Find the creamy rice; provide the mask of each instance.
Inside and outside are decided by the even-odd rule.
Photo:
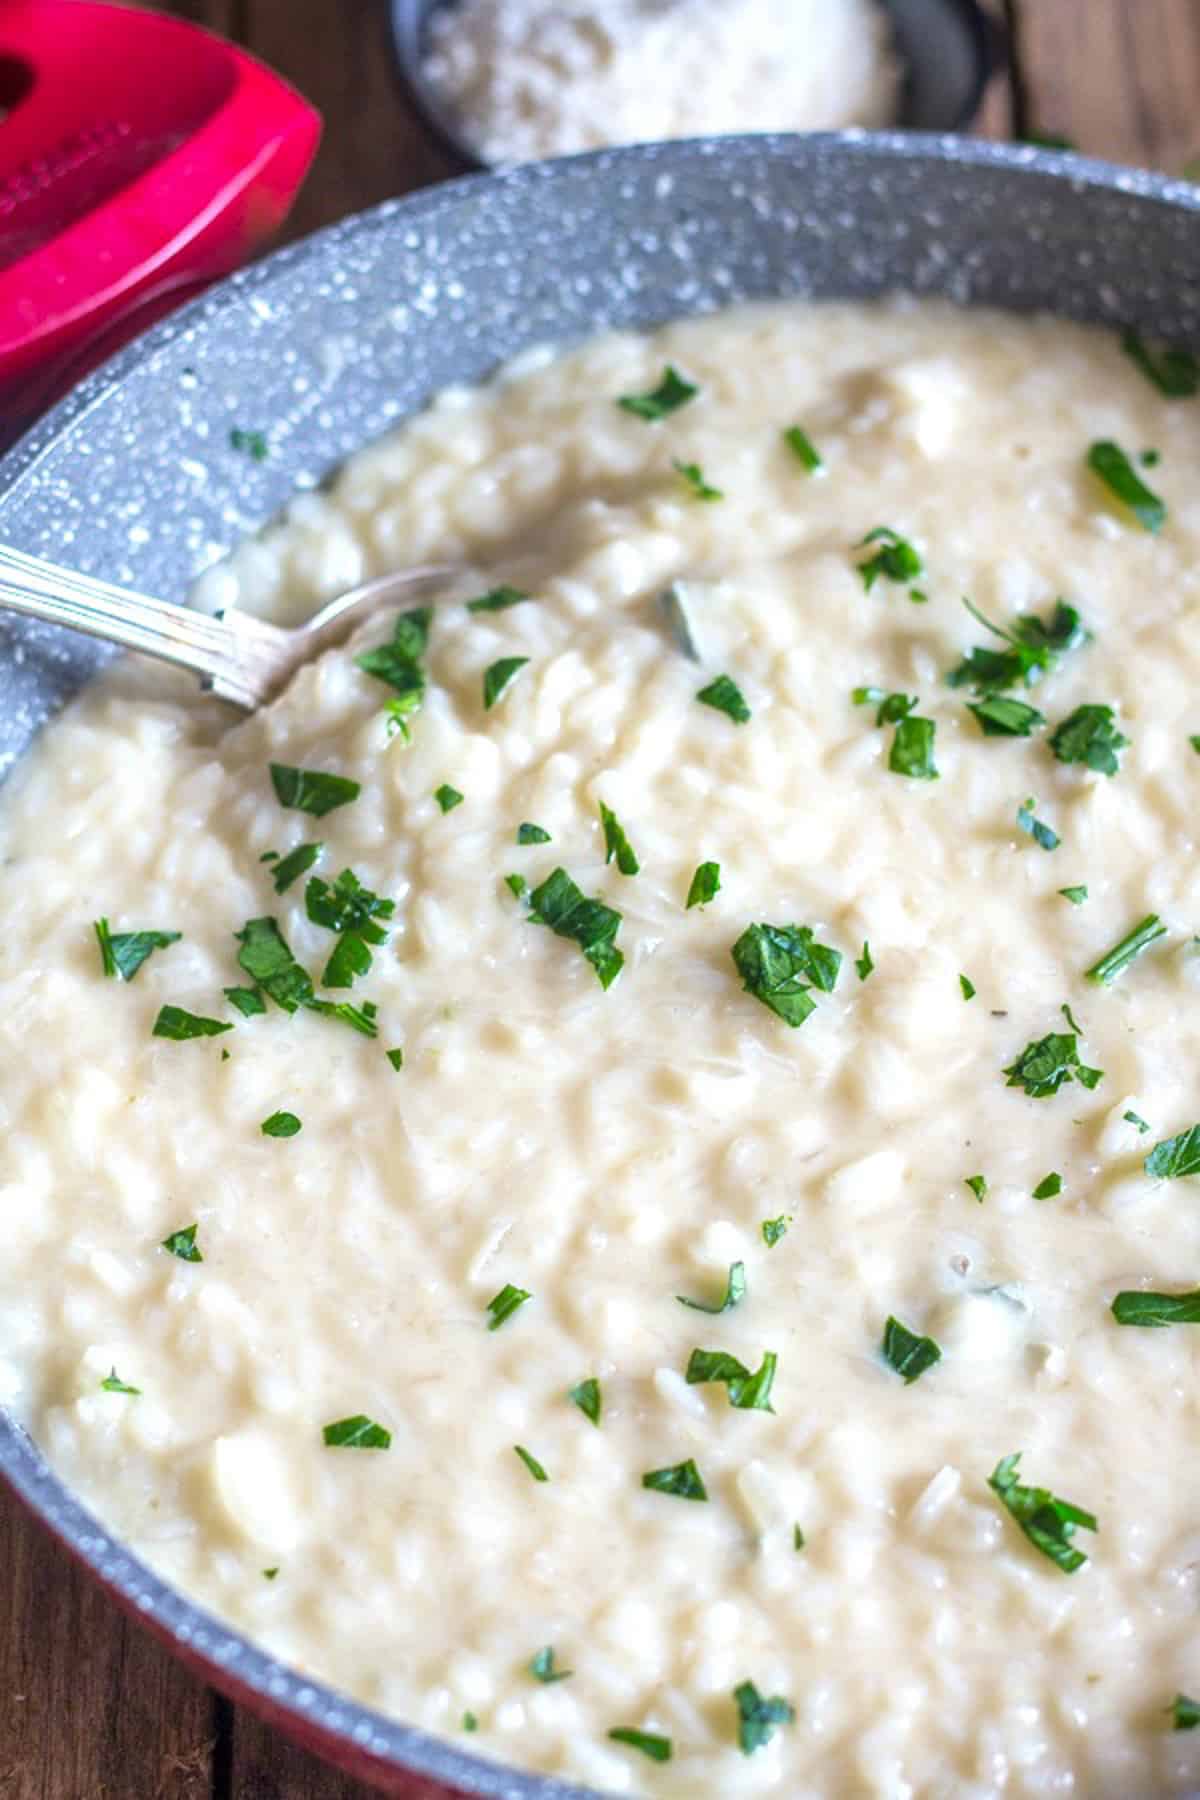
[[[1146,1174],[1146,1153],[1196,1120],[1199,869],[1195,847],[1200,509],[1195,402],[1163,399],[1113,340],[1064,323],[902,304],[749,309],[523,361],[481,392],[450,392],[205,579],[202,600],[296,617],[364,573],[436,557],[471,567],[432,611],[424,705],[388,738],[389,687],[353,661],[390,634],[384,618],[304,672],[277,705],[243,722],[170,680],[121,666],[68,707],[8,782],[2,815],[3,1261],[0,1265],[0,1393],[70,1482],[160,1571],[305,1672],[486,1752],[618,1793],[683,1796],[1183,1794],[1200,1783],[1200,1734],[1170,1729],[1175,1693],[1200,1694],[1200,1537],[1185,1460],[1198,1406],[1191,1331],[1122,1329],[1109,1309],[1118,1290],[1185,1290],[1200,1276],[1200,1223],[1189,1183]],[[306,884],[348,869],[395,908],[368,974],[324,998],[378,1005],[376,1038],[308,1010],[242,1016],[221,990],[250,984],[234,933],[268,915],[316,979],[337,940],[306,914]],[[1005,691],[1046,718],[1030,737],[986,735],[946,676],[974,646],[1005,649],[961,604],[1006,627],[1066,597],[1087,630],[1037,686]],[[730,951],[754,923],[807,926],[843,960],[798,1029],[744,988]],[[558,867],[619,912],[624,969],[606,991],[577,945],[532,921],[506,875],[537,887]],[[1066,1540],[1089,1560],[1068,1574],[1023,1534],[988,1479],[1016,1451],[1022,1476],[1096,1516]],[[1169,513],[1147,532],[1084,465],[1098,440],[1119,442]],[[1079,1078],[1041,1099],[1007,1080],[1029,1043],[1070,1030],[1078,1021]],[[1050,737],[1083,704],[1113,707],[1115,775],[1052,754]],[[349,777],[361,794],[320,819],[279,804],[270,762]],[[104,979],[93,919],[181,934],[125,981]],[[933,723],[934,780],[895,772],[893,743],[929,744],[850,696],[873,684]],[[684,1379],[694,1349],[779,1362],[767,1412],[739,1387]],[[1148,913],[1167,931],[1105,987],[1083,974]],[[909,1386],[880,1350],[889,1315],[942,1352]],[[613,403],[656,388],[668,363],[700,392],[656,424]],[[744,1753],[733,1691],[748,1682],[769,1702],[762,1747]],[[151,1035],[164,1004],[234,1027],[190,1042]],[[268,855],[319,840],[322,859],[278,896]],[[643,1487],[643,1476],[693,1460],[708,1501]],[[641,872],[605,865],[601,802],[625,828]],[[361,1415],[391,1447],[327,1446],[324,1429]],[[658,598],[676,582],[701,661],[687,658]],[[724,673],[745,699],[744,724],[695,697]],[[506,610],[469,612],[461,602],[506,583],[534,597]],[[488,710],[484,671],[515,657],[529,660]],[[607,1735],[618,1727],[671,1740],[669,1763]],[[488,1306],[508,1283],[533,1296],[490,1331]],[[716,862],[720,891],[685,908],[696,866]],[[678,1302],[717,1303],[740,1263],[746,1295],[715,1316]],[[823,458],[815,473],[780,434],[797,425]],[[261,1130],[281,1110],[302,1124],[290,1139]],[[675,460],[724,496],[695,499]]]

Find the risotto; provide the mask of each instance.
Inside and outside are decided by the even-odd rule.
[[[436,557],[463,572],[418,606],[370,621],[251,719],[126,663],[96,682],[49,727],[6,785],[2,811],[0,1396],[75,1489],[161,1573],[302,1671],[485,1754],[624,1794],[676,1796],[1166,1795],[1200,1783],[1200,1533],[1185,1449],[1197,1425],[1198,1127],[1200,516],[1194,364],[1065,323],[900,302],[752,308],[521,359],[480,391],[451,391],[203,579],[197,601],[296,618],[364,574]]]

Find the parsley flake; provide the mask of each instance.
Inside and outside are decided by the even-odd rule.
[[[682,479],[695,500],[703,502],[719,501],[725,497],[723,491],[708,483],[700,466],[696,463],[689,463],[673,458],[672,466]]]
[[[321,771],[305,770],[283,764],[271,763],[269,769],[276,796],[282,806],[303,811],[319,818],[357,799],[361,791],[359,783],[343,776]]]
[[[270,453],[266,435],[260,430],[248,430],[234,426],[229,433],[229,441],[232,448],[244,452],[257,462],[265,461]]]
[[[510,686],[518,674],[531,660],[527,657],[506,657],[493,662],[483,673],[483,702],[485,710],[494,706]]]
[[[1193,397],[1200,389],[1200,364],[1189,351],[1170,348],[1154,350],[1147,346],[1135,330],[1127,329],[1121,337],[1121,348],[1134,364],[1159,392],[1169,398]]]
[[[1085,972],[1085,978],[1100,985],[1108,986],[1152,943],[1166,934],[1166,929],[1156,914],[1148,915],[1111,949]]]
[[[1063,1187],[1063,1180],[1060,1174],[1056,1172],[1050,1172],[1032,1190],[1032,1198],[1041,1201],[1054,1198],[1061,1194]]]
[[[816,1008],[810,996],[810,986],[828,994],[834,990],[842,962],[841,952],[816,942],[810,926],[751,924],[733,946],[731,954],[744,988],[793,1028],[800,1027]]]
[[[1058,835],[1050,826],[1036,818],[1033,809],[1037,802],[1032,796],[1017,808],[1016,823],[1045,851],[1052,851],[1058,847],[1061,841]]]
[[[706,905],[714,899],[721,887],[719,863],[710,861],[699,864],[691,879],[685,905],[685,909]]]
[[[354,1415],[324,1426],[322,1434],[325,1446],[369,1450],[385,1450],[390,1448],[392,1437],[390,1431],[365,1415]]]
[[[559,867],[530,894],[530,922],[545,925],[557,935],[577,944],[606,991],[623,968],[624,957],[614,942],[623,917],[620,913],[599,900],[586,898],[565,870]]]
[[[791,1704],[780,1696],[764,1698],[751,1681],[740,1683],[732,1695],[737,1711],[737,1731],[739,1747],[744,1755],[749,1756],[768,1743],[778,1726],[794,1722],[795,1712]]]
[[[1076,1081],[1089,1090],[1094,1089],[1103,1077],[1101,1071],[1081,1064],[1078,1054],[1076,1032],[1048,1034],[1040,1040],[1030,1042],[1015,1061],[1002,1072],[1008,1076],[1007,1086],[1022,1086],[1029,1097],[1042,1098],[1052,1096],[1066,1083]]]
[[[175,1231],[162,1241],[160,1247],[181,1260],[192,1263],[200,1263],[205,1259],[195,1241],[198,1228],[198,1224],[194,1223],[188,1227]]]
[[[463,1731],[468,1733],[472,1733],[478,1730],[478,1720],[475,1714],[469,1711],[463,1713],[461,1723]]]
[[[490,1316],[488,1324],[489,1331],[495,1331],[519,1310],[533,1296],[527,1291],[508,1283],[487,1303],[485,1310]]]
[[[657,387],[642,394],[631,394],[620,396],[617,401],[619,407],[647,422],[656,422],[693,400],[699,392],[699,388],[685,379],[674,367],[668,364]]]
[[[696,699],[706,706],[725,713],[735,724],[743,724],[749,721],[752,715],[750,709],[735,682],[726,674],[720,674],[710,683],[696,693]]]
[[[1195,1125],[1185,1131],[1156,1144],[1144,1161],[1145,1172],[1154,1177],[1170,1179],[1186,1177],[1200,1172],[1200,1125]]]
[[[323,851],[323,843],[306,841],[278,861],[272,873],[276,894],[282,894],[302,875],[315,865]]]
[[[809,474],[816,474],[824,469],[823,459],[802,428],[798,426],[793,426],[782,431],[783,441]]]
[[[951,687],[970,686],[979,697],[991,696],[1020,683],[1029,689],[1057,667],[1063,654],[1085,643],[1089,635],[1076,609],[1059,598],[1048,622],[1033,614],[1018,615],[1010,628],[995,625],[965,596],[962,603],[975,620],[1007,646],[1004,650],[975,647],[945,678]]]
[[[407,610],[395,617],[391,639],[357,657],[356,666],[367,674],[391,687],[395,691],[386,708],[388,737],[400,734],[406,743],[410,740],[409,719],[422,705],[426,689],[426,677],[423,664],[432,617],[432,609],[426,607]]]
[[[983,735],[1026,737],[1045,724],[1045,716],[1037,709],[1010,696],[993,693],[978,701],[968,703],[968,709],[980,724]]]
[[[1032,1544],[1066,1573],[1072,1573],[1089,1560],[1071,1541],[1077,1526],[1096,1533],[1098,1525],[1094,1515],[1058,1498],[1047,1489],[1022,1485],[1017,1478],[1021,1452],[1002,1458],[988,1479],[988,1484]]]
[[[1111,1309],[1116,1322],[1122,1325],[1148,1328],[1165,1327],[1177,1324],[1200,1324],[1200,1290],[1171,1295],[1140,1290],[1120,1291],[1113,1300]]]
[[[533,596],[524,591],[512,586],[503,584],[489,590],[482,595],[466,602],[466,611],[475,614],[502,611],[532,600]]]
[[[875,964],[870,951],[869,942],[864,939],[861,956],[854,959],[854,965],[860,982],[864,982],[874,971]]]
[[[882,1357],[894,1371],[902,1377],[906,1385],[911,1385],[928,1369],[941,1360],[942,1354],[941,1347],[930,1337],[917,1335],[890,1314],[885,1325],[881,1348]]]
[[[676,1294],[677,1301],[689,1308],[712,1316],[716,1316],[733,1309],[744,1299],[746,1291],[745,1267],[743,1262],[739,1261],[730,1265],[723,1297],[716,1306]]]
[[[251,1017],[265,1014],[267,1007],[257,988],[249,988],[237,986],[223,989],[223,995],[243,1017]]]
[[[167,947],[181,938],[182,933],[151,930],[112,934],[107,918],[102,917],[94,922],[94,930],[99,945],[103,974],[107,977],[118,977],[124,981],[131,981],[153,951]]]
[[[523,822],[518,826],[516,841],[518,845],[526,845],[551,842],[551,834],[538,824],[529,822]]]
[[[1151,534],[1158,533],[1167,519],[1166,504],[1141,480],[1124,450],[1110,439],[1092,443],[1086,455],[1086,465],[1116,500],[1129,509],[1142,527]]]
[[[731,1406],[741,1410],[760,1410],[773,1413],[770,1396],[778,1361],[776,1353],[765,1351],[760,1369],[753,1373],[737,1358],[723,1351],[712,1351],[696,1348],[691,1352],[684,1377],[689,1385],[716,1383],[726,1385]]]
[[[1113,708],[1102,704],[1085,704],[1078,707],[1056,729],[1049,739],[1050,748],[1057,759],[1065,764],[1082,763],[1088,768],[1111,777],[1119,771],[1119,753],[1131,741],[1115,728]]]
[[[793,1525],[793,1547],[794,1551],[799,1552],[805,1548],[806,1540],[804,1532],[798,1523]]]
[[[595,1427],[599,1427],[602,1410],[602,1395],[600,1383],[596,1378],[590,1377],[584,1379],[569,1390],[568,1397],[573,1403]]]
[[[606,849],[605,861],[606,867],[615,857],[619,873],[628,877],[638,875],[640,868],[639,861],[622,826],[613,811],[600,801],[599,808]]]
[[[988,1183],[985,1176],[977,1174],[963,1179],[975,1196],[977,1201],[982,1204],[988,1191]]]
[[[276,1005],[291,1014],[301,1007],[338,1019],[366,1037],[377,1037],[376,1008],[370,1001],[360,1007],[315,998],[311,976],[297,963],[274,918],[264,917],[251,920],[235,936],[242,945],[238,958],[239,964]],[[359,893],[364,903],[377,899],[355,883],[352,891],[347,883],[329,889],[315,877],[308,887],[316,885],[321,894],[344,898],[349,893]],[[323,898],[315,896],[314,903],[323,906]]]
[[[960,989],[964,1002],[968,1002],[976,996],[977,990],[971,979],[961,972],[958,977]]]
[[[186,1010],[170,1004],[164,1004],[160,1009],[152,1029],[152,1035],[175,1041],[216,1036],[233,1029],[232,1024],[193,1014]]]
[[[280,1572],[279,1566],[263,1569],[262,1574],[263,1578],[269,1581],[274,1581],[278,1576]]]
[[[670,1762],[672,1755],[672,1741],[669,1737],[625,1727],[612,1728],[607,1734],[610,1739],[634,1748],[652,1760],[661,1763]]]
[[[916,696],[910,697],[901,692],[890,692],[872,685],[853,689],[851,696],[853,705],[873,705],[877,707],[875,722],[877,726],[898,722],[914,711],[919,702]]]
[[[897,722],[888,761],[889,770],[909,778],[925,780],[938,780],[939,774],[934,758],[935,722],[925,718],[908,716]]]
[[[289,1138],[298,1134],[302,1128],[301,1120],[294,1114],[288,1111],[281,1110],[273,1113],[261,1123],[261,1134],[274,1138]]]
[[[694,1502],[707,1502],[709,1497],[695,1462],[689,1458],[684,1462],[645,1473],[641,1484],[643,1488]]]
[[[435,791],[434,796],[443,814],[448,813],[463,802],[464,798],[463,794],[448,784],[443,783]]]
[[[1057,891],[1060,896],[1066,898],[1073,906],[1079,906],[1087,901],[1089,892],[1087,884],[1064,887]]]
[[[1123,1121],[1130,1123],[1136,1127],[1140,1135],[1147,1134],[1150,1129],[1149,1125],[1142,1117],[1132,1110],[1128,1110],[1122,1115]]]
[[[863,581],[864,589],[869,592],[877,579],[881,576],[893,582],[902,583],[914,580],[925,572],[920,555],[911,544],[888,526],[880,526],[869,532],[856,547],[860,548],[876,543],[881,546],[875,553],[856,565]]]
[[[792,1221],[792,1216],[782,1214],[773,1219],[766,1219],[761,1222],[761,1234],[764,1242],[768,1248],[773,1248],[786,1233]]]
[[[505,883],[517,899],[522,899],[528,890],[528,883],[525,877],[519,873],[510,873],[504,877]]]
[[[1172,1719],[1172,1728],[1177,1731],[1195,1729],[1200,1723],[1200,1702],[1191,1699],[1182,1693],[1177,1693],[1169,1709]]]
[[[549,1475],[541,1463],[524,1447],[520,1445],[513,1445],[514,1452],[522,1462],[535,1482],[544,1483],[549,1481]]]
[[[556,1655],[553,1646],[546,1646],[538,1651],[530,1661],[529,1672],[542,1684],[553,1684],[572,1677],[574,1671],[556,1668]]]
[[[404,1059],[403,1047],[396,1047],[385,1051],[386,1058],[393,1070],[398,1071],[403,1067]]]
[[[141,1395],[142,1389],[127,1384],[120,1379],[114,1366],[111,1370],[109,1375],[102,1380],[99,1385],[103,1391],[136,1397]]]

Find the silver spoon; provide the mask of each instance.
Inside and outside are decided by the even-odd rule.
[[[421,587],[443,584],[459,572],[448,565],[426,565],[375,578],[333,599],[301,626],[285,629],[236,610],[216,617],[160,601],[0,545],[0,607],[70,628],[193,671],[210,692],[250,712],[274,698],[300,667],[346,635],[357,617]]]

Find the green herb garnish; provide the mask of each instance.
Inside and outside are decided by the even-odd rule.
[[[544,925],[561,937],[576,943],[595,971],[603,988],[607,990],[620,972],[625,958],[614,942],[623,917],[620,913],[599,900],[586,898],[564,869],[559,867],[530,894],[530,922]]]
[[[264,1579],[270,1581],[274,1581],[280,1572],[279,1566],[263,1569],[262,1574]]]
[[[988,1183],[985,1176],[977,1174],[963,1179],[965,1183],[971,1190],[979,1203],[983,1203],[988,1191]]]
[[[472,1712],[468,1711],[463,1713],[461,1723],[462,1728],[464,1732],[472,1733],[478,1730],[478,1719]]]
[[[594,1426],[599,1427],[602,1411],[602,1394],[599,1381],[595,1378],[586,1378],[569,1390],[568,1397]]]
[[[537,1652],[531,1660],[529,1666],[529,1672],[542,1684],[552,1684],[570,1678],[573,1674],[572,1670],[564,1670],[556,1668],[556,1656],[553,1646],[546,1646]]]
[[[642,1476],[642,1487],[686,1500],[706,1503],[709,1497],[694,1460],[689,1458],[682,1463],[648,1472]]]
[[[262,1122],[261,1129],[262,1134],[274,1138],[289,1138],[298,1134],[302,1128],[301,1120],[292,1112],[280,1110],[275,1112]]]
[[[1157,915],[1152,914],[1147,916],[1101,958],[1085,972],[1086,979],[1101,985],[1110,985],[1150,944],[1167,933]]]
[[[1119,751],[1128,746],[1130,740],[1115,728],[1113,708],[1102,704],[1084,704],[1075,709],[1056,729],[1049,739],[1050,748],[1057,759],[1065,764],[1082,763],[1089,768],[1111,777],[1119,771]]]
[[[1098,1525],[1094,1515],[1058,1498],[1045,1488],[1023,1486],[1017,1476],[1021,1452],[1001,1459],[987,1482],[1033,1545],[1066,1573],[1072,1573],[1087,1561],[1086,1555],[1071,1543],[1077,1526],[1096,1533]]]
[[[356,666],[364,672],[390,686],[395,692],[386,709],[389,736],[399,733],[407,743],[410,737],[408,720],[422,705],[426,688],[426,678],[423,665],[433,610],[426,607],[407,610],[394,618],[392,639],[356,658]]]
[[[176,1041],[217,1036],[232,1029],[232,1024],[193,1014],[174,1005],[164,1004],[160,1009],[152,1029],[152,1035]]]
[[[390,1431],[364,1415],[354,1415],[324,1426],[322,1434],[324,1445],[331,1447],[386,1450],[390,1447],[392,1439]]]
[[[699,464],[684,462],[678,459],[672,459],[672,465],[690,491],[694,499],[703,502],[719,501],[725,497],[723,491],[708,483]]]
[[[1061,841],[1058,835],[1050,826],[1036,818],[1033,810],[1037,801],[1030,796],[1017,810],[1016,819],[1018,826],[1030,836],[1045,851],[1052,851],[1058,847]]]
[[[854,959],[854,965],[860,982],[864,981],[874,972],[875,964],[870,951],[869,942],[864,939],[861,955]]]
[[[1192,397],[1200,390],[1200,364],[1189,351],[1171,348],[1151,350],[1134,329],[1127,329],[1121,337],[1121,348],[1135,365],[1160,393],[1169,398]]]
[[[782,439],[810,475],[824,469],[823,459],[804,431],[798,426],[793,426],[782,431]]]
[[[670,1761],[672,1756],[672,1740],[668,1737],[652,1733],[648,1733],[632,1728],[621,1727],[612,1729],[607,1734],[610,1739],[632,1747],[656,1762],[663,1763]]]
[[[393,917],[395,902],[379,897],[361,883],[349,868],[342,870],[331,885],[318,876],[309,879],[305,894],[306,913],[310,921],[334,933],[358,932],[375,945],[383,944],[387,932],[376,922]]]
[[[1029,1097],[1040,1098],[1052,1096],[1067,1082],[1076,1081],[1089,1090],[1094,1089],[1102,1078],[1102,1071],[1081,1064],[1078,1054],[1076,1032],[1049,1034],[1040,1040],[1030,1042],[1013,1064],[1002,1071],[1008,1077],[1007,1086],[1022,1086]]]
[[[699,864],[692,877],[686,900],[686,910],[698,905],[702,906],[712,901],[720,890],[720,865],[712,861]]]
[[[1136,1127],[1140,1135],[1147,1134],[1150,1129],[1149,1125],[1142,1117],[1132,1110],[1128,1110],[1122,1115],[1123,1121],[1130,1123]]]
[[[463,794],[448,784],[443,783],[435,791],[434,796],[443,814],[448,813],[463,802],[464,798]]]
[[[1167,509],[1162,499],[1146,486],[1136,472],[1127,454],[1112,440],[1105,440],[1092,443],[1086,455],[1086,465],[1118,501],[1129,509],[1146,532],[1157,533],[1166,521]]]
[[[935,780],[940,777],[934,759],[935,721],[910,715],[897,723],[887,765],[891,771],[914,779]]]
[[[141,1395],[142,1389],[127,1384],[120,1379],[114,1365],[109,1375],[102,1380],[99,1385],[103,1391],[136,1397]]]
[[[851,696],[853,705],[875,705],[877,709],[875,721],[877,726],[899,722],[915,709],[919,702],[916,696],[908,697],[902,692],[889,692],[877,686],[870,685],[853,689]]]
[[[394,1071],[398,1071],[403,1067],[404,1059],[403,1047],[396,1047],[387,1050],[384,1055]]]
[[[268,442],[264,433],[260,430],[251,430],[235,427],[230,430],[229,439],[232,448],[246,453],[254,460],[260,462],[265,461],[269,454]]]
[[[541,1463],[524,1446],[514,1444],[513,1449],[534,1480],[539,1483],[546,1483],[550,1479],[547,1472]]]
[[[700,389],[682,377],[674,367],[668,364],[657,387],[645,393],[624,395],[616,401],[619,407],[648,422],[658,421],[675,411],[696,397]]]
[[[1057,891],[1060,896],[1067,898],[1072,905],[1077,906],[1086,902],[1088,898],[1089,887],[1085,884],[1065,887]]]
[[[614,812],[600,801],[599,808],[606,846],[605,862],[606,866],[615,858],[619,872],[626,877],[639,874],[640,864],[625,832]]]
[[[869,592],[877,579],[881,576],[893,582],[902,583],[914,580],[922,575],[924,568],[920,555],[910,543],[888,526],[880,526],[868,533],[856,547],[863,547],[876,543],[881,546],[875,553],[857,565],[865,590]]]
[[[205,1259],[195,1241],[198,1228],[198,1224],[194,1223],[188,1227],[175,1231],[162,1241],[160,1247],[181,1260],[191,1263],[199,1263]]]
[[[928,1369],[941,1360],[942,1352],[939,1345],[931,1337],[915,1334],[892,1315],[886,1321],[881,1348],[883,1358],[895,1372],[902,1377],[906,1385],[911,1385]]]
[[[1185,1131],[1156,1144],[1144,1161],[1145,1171],[1153,1177],[1171,1179],[1186,1177],[1200,1172],[1200,1125],[1195,1125]]]
[[[961,972],[958,977],[961,994],[965,1003],[976,997],[977,990],[971,979]]]
[[[724,713],[736,724],[744,724],[752,717],[751,711],[735,682],[726,674],[721,674],[696,694],[696,699],[707,706]]]
[[[517,899],[523,898],[528,890],[528,883],[525,877],[518,873],[510,873],[504,877],[505,883]]]
[[[1040,1201],[1056,1197],[1062,1192],[1063,1182],[1061,1175],[1056,1172],[1050,1172],[1032,1190],[1033,1198]]]
[[[737,1358],[723,1351],[712,1351],[695,1348],[690,1355],[685,1377],[689,1385],[714,1383],[726,1385],[731,1406],[741,1410],[761,1410],[774,1413],[770,1397],[778,1360],[775,1352],[764,1352],[761,1368],[753,1373]]]
[[[730,1265],[724,1295],[720,1302],[714,1305],[677,1295],[678,1302],[694,1310],[713,1316],[717,1316],[736,1307],[745,1298],[746,1284],[744,1263],[739,1261]]]
[[[482,595],[465,603],[467,612],[476,614],[503,611],[530,600],[534,597],[526,592],[515,587],[503,584],[489,590]]]
[[[249,921],[235,936],[242,945],[238,958],[239,964],[274,1002],[290,1014],[302,1007],[338,1019],[368,1038],[377,1037],[376,1008],[370,1001],[360,1007],[315,998],[311,977],[297,962],[273,918],[264,917]],[[331,888],[314,877],[314,882],[326,895],[343,897],[351,892],[348,883]],[[355,882],[355,891],[374,901],[368,890],[359,890]]]
[[[1062,654],[1087,642],[1088,635],[1077,610],[1059,598],[1047,623],[1034,614],[1019,615],[1008,629],[994,624],[965,596],[962,602],[972,617],[1007,646],[1003,651],[977,647],[970,650],[964,660],[945,677],[951,687],[970,686],[978,696],[990,696],[1021,683],[1028,689],[1057,667]]]
[[[795,1710],[782,1696],[764,1698],[752,1682],[743,1682],[734,1690],[732,1696],[738,1713],[738,1743],[742,1753],[749,1756],[768,1743],[778,1726],[791,1723],[795,1720]]]
[[[968,708],[980,725],[984,735],[1026,737],[1045,724],[1045,716],[1035,708],[1010,696],[993,693],[978,701],[968,703]]]
[[[1169,1709],[1172,1719],[1172,1728],[1177,1731],[1195,1729],[1200,1723],[1200,1704],[1181,1693],[1177,1693]]]
[[[527,657],[506,657],[493,662],[485,671],[483,679],[483,702],[485,709],[490,709],[504,694],[520,671],[531,660]]]
[[[325,846],[319,843],[303,843],[278,861],[272,873],[276,894],[283,894],[301,875],[306,873],[318,860]]]
[[[524,845],[545,843],[551,841],[551,834],[538,824],[523,821],[518,828],[516,838],[517,845]]]
[[[1116,1321],[1121,1325],[1150,1328],[1171,1326],[1177,1324],[1200,1324],[1200,1290],[1171,1295],[1140,1290],[1120,1291],[1113,1300],[1111,1310]]]
[[[731,954],[745,989],[792,1027],[800,1027],[816,1008],[810,996],[810,986],[829,994],[835,989],[842,959],[839,951],[816,942],[811,928],[789,925],[751,924],[733,946]]]
[[[269,767],[275,794],[281,805],[320,817],[357,799],[361,790],[360,784],[346,777],[321,771],[305,770],[272,762]]]
[[[99,946],[104,976],[131,981],[153,951],[167,947],[181,938],[182,933],[151,930],[112,934],[107,918],[102,917],[94,922],[94,930]]]
[[[532,1297],[530,1293],[508,1282],[488,1303],[485,1310],[490,1314],[488,1325],[489,1331],[495,1331],[519,1310]]]
[[[761,1235],[768,1248],[773,1248],[787,1232],[789,1226],[792,1222],[792,1215],[780,1215],[773,1219],[764,1219],[761,1224]]]

